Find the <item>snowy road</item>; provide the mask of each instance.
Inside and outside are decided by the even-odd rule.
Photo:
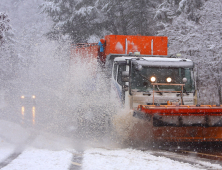
[[[96,147],[88,146],[82,147],[74,142],[69,138],[47,133],[46,132],[38,133],[29,129],[25,129],[20,126],[13,123],[1,120],[0,123],[1,129],[7,129],[7,131],[1,131],[0,144],[0,167],[4,170],[21,170],[19,169],[27,170],[31,169],[33,170],[37,169],[58,170],[64,169],[83,170],[111,170],[115,169],[127,170],[154,169],[152,170],[162,169],[167,170],[176,169],[181,170],[218,169],[222,169],[220,162],[213,162],[209,160],[189,155],[184,155],[171,152],[152,150],[142,150],[109,146]]]
[[[147,151],[145,152],[137,150],[129,149],[119,149],[111,150],[98,148],[94,148],[88,149],[82,154],[69,150],[54,151],[45,149],[28,148],[14,160],[2,169],[4,170],[35,169],[56,169],[60,170],[63,169],[74,169],[95,170],[106,169],[104,170],[117,169],[122,169],[126,170],[130,169],[134,170],[147,169],[164,169],[168,170],[173,169],[187,170],[188,169],[192,170],[205,169],[222,169],[220,165],[202,161],[197,160],[195,164],[193,163],[184,163],[181,161],[176,161],[166,157],[162,156],[154,156],[155,153],[151,151]],[[71,159],[74,156],[82,157],[84,159],[75,162]],[[6,156],[9,152],[1,150],[1,157]]]

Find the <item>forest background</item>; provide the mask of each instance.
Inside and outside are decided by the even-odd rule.
[[[63,70],[56,71],[52,69],[62,65],[67,65],[68,61],[68,57],[63,57],[65,52],[69,56],[67,48],[64,44],[95,42],[106,35],[111,34],[158,36],[167,36],[169,43],[169,54],[181,53],[184,58],[188,58],[194,61],[198,70],[198,78],[197,83],[199,94],[199,104],[216,104],[221,103],[221,73],[222,69],[221,65],[222,45],[222,5],[221,0],[118,0],[1,0],[0,4],[0,65],[1,63],[0,73],[1,95],[14,90],[18,83],[30,80],[26,85],[29,86],[36,85],[40,81],[44,84],[44,88],[48,88],[52,89],[50,82],[58,80],[57,86],[62,83],[61,78],[66,72]],[[45,69],[39,66],[46,62],[46,53],[48,58],[54,61],[49,63],[51,69]],[[41,74],[38,73],[41,69]],[[23,75],[23,80],[20,75]]]

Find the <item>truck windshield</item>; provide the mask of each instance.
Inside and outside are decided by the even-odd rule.
[[[155,77],[156,79],[156,83],[167,83],[166,79],[170,77],[172,80],[171,84],[185,84],[184,88],[184,92],[193,92],[194,90],[194,85],[193,80],[192,69],[190,68],[177,68],[149,67],[143,67],[140,70],[136,69],[133,65],[131,75],[131,89],[133,89],[139,91],[152,91],[153,89],[153,85],[151,85],[151,77]],[[158,85],[160,86],[155,86],[155,90],[168,91],[181,91],[181,86],[163,85]],[[187,78],[187,82],[185,83],[183,82],[183,78]]]

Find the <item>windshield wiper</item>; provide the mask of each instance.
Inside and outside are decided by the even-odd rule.
[[[185,92],[182,92],[187,94],[185,95],[189,95],[189,94],[186,90],[184,86],[183,91]],[[179,96],[182,94],[180,93],[178,94],[176,95]]]
[[[157,93],[160,93],[160,95],[163,95],[162,91],[161,93],[159,87],[160,86],[156,85],[158,90]]]
[[[137,70],[135,68],[135,70],[140,76],[149,81],[149,79],[147,79],[147,77],[143,75]]]
[[[184,86],[183,89],[184,91],[188,96],[189,94],[185,88]]]

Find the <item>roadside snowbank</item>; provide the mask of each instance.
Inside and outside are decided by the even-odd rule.
[[[0,138],[0,162],[1,162],[5,159],[11,154],[12,154],[14,150],[14,146],[6,142],[5,140]]]
[[[17,158],[18,159],[13,160],[10,164],[3,168],[1,169],[4,170],[28,170],[32,169],[33,170],[47,169],[48,170],[55,170],[68,169],[71,163],[72,155],[72,154],[67,151],[54,151],[38,149],[30,148],[26,150]]]
[[[83,170],[101,170],[99,169],[108,170],[119,170],[117,169],[126,170],[138,170],[145,169],[160,170],[158,169],[170,170],[174,169],[175,170],[197,170],[202,169],[191,165],[187,163],[183,163],[169,159],[170,158],[159,157],[151,155],[151,152],[146,151],[146,152],[141,151],[137,150],[129,149],[113,150],[99,149],[93,148],[95,149],[90,149],[86,151],[85,152],[82,167]]]

